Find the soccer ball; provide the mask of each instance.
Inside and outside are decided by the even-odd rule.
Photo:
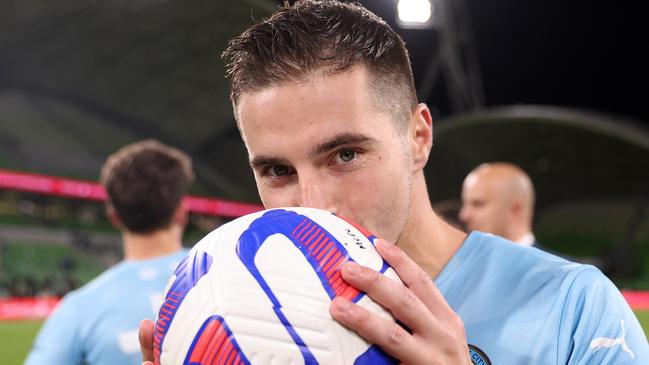
[[[342,296],[385,318],[395,320],[390,314],[367,296],[342,280],[339,267],[344,261],[351,260],[380,272],[397,281],[398,277],[374,249],[375,236],[329,212],[310,208],[284,208],[262,211],[241,217],[218,228],[198,242],[176,269],[167,287],[154,332],[154,352],[156,364],[169,365],[190,364],[391,364],[395,361],[376,346],[368,343],[355,333],[342,326],[329,315],[329,304],[334,297]]]

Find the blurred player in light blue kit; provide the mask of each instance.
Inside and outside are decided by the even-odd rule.
[[[37,337],[25,365],[61,364],[120,365],[139,364],[141,360],[137,336],[138,323],[144,318],[154,318],[162,301],[162,293],[168,280],[176,266],[186,254],[181,242],[182,234],[187,222],[188,212],[181,200],[195,179],[190,158],[182,152],[153,140],[147,140],[126,146],[109,157],[102,169],[101,181],[107,192],[106,210],[111,222],[122,232],[124,260],[106,271],[86,285],[66,295],[52,315],[48,318]]]

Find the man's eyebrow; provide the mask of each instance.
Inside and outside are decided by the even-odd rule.
[[[254,158],[250,161],[250,165],[253,169],[258,168],[265,166],[282,165],[286,165],[289,163],[284,159],[266,156],[261,155],[263,156],[258,156]]]
[[[363,134],[343,133],[334,136],[328,140],[316,146],[310,151],[309,155],[312,157],[328,152],[335,149],[340,146],[366,143],[375,141],[376,140]]]

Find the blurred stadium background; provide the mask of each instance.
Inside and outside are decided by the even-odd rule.
[[[182,1],[71,1],[52,2],[1,0],[0,5],[0,316],[0,352],[3,364],[21,364],[46,313],[55,305],[56,299],[89,280],[121,259],[120,237],[104,216],[100,191],[94,190],[101,165],[109,154],[127,143],[152,137],[187,151],[194,159],[198,180],[192,191],[194,208],[184,241],[189,247],[206,233],[238,215],[259,208],[256,189],[232,115],[220,54],[228,40],[253,21],[266,17],[281,1],[260,0]],[[639,21],[635,23],[630,11],[599,4],[501,0],[494,2],[434,0],[430,20],[417,26],[398,19],[397,0],[359,1],[383,17],[406,39],[412,58],[418,92],[435,113],[435,144],[427,170],[431,198],[437,210],[452,221],[458,213],[461,182],[468,171],[483,161],[510,161],[523,167],[531,176],[537,188],[536,235],[544,245],[597,266],[625,291],[645,329],[649,330],[649,127],[649,107],[643,92],[646,63],[640,55]]]

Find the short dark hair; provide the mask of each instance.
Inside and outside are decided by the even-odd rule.
[[[367,68],[378,107],[393,113],[395,119],[406,125],[417,100],[408,52],[402,39],[386,22],[360,5],[330,0],[321,1],[304,0],[281,8],[268,19],[250,27],[239,36],[231,40],[222,55],[226,62],[226,74],[230,82],[232,103],[235,107],[242,94],[271,86],[302,80],[316,72],[336,74],[361,64]]]
[[[102,169],[100,179],[107,192],[107,206],[112,207],[117,214],[122,224],[130,231],[135,233],[144,234],[160,229],[169,227],[175,211],[194,180],[191,160],[189,156],[177,149],[163,144],[154,140],[146,140],[125,146],[108,157]]]

